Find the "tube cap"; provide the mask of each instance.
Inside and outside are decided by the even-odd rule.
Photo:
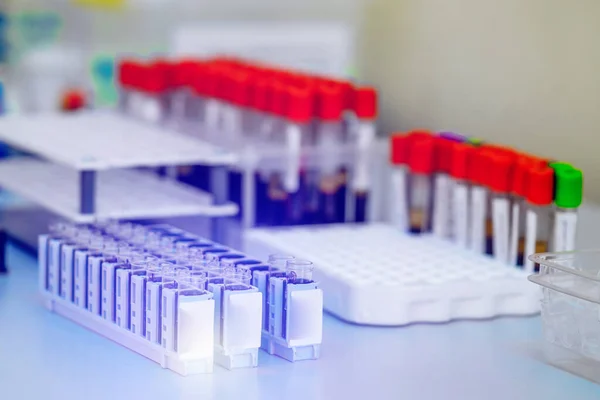
[[[440,136],[436,136],[435,139],[435,165],[434,167],[437,172],[441,172],[445,173],[450,174],[452,167],[452,159],[453,145],[455,142]]]
[[[549,163],[549,166],[556,170],[562,169],[564,168],[568,169],[572,169],[574,167],[570,164],[565,162],[557,161],[553,161]]]
[[[492,152],[488,149],[478,147],[474,147],[469,162],[468,179],[475,184],[481,186],[489,186]]]
[[[185,86],[191,83],[191,79],[196,69],[197,61],[191,60],[182,60],[172,65],[171,84],[175,87],[180,87]]]
[[[548,205],[552,204],[554,191],[554,170],[546,165],[542,167],[535,167],[530,169],[527,175],[527,194],[526,198],[529,203],[542,206]]]
[[[489,186],[492,191],[499,193],[506,193],[510,192],[514,166],[513,158],[508,155],[501,152],[497,152],[491,156],[489,165],[490,169],[489,180]]]
[[[155,61],[155,62],[145,67],[143,75],[143,90],[148,93],[157,94],[161,93],[169,89],[170,85],[169,79],[169,74],[171,67],[166,61]]]
[[[289,87],[287,90],[287,117],[292,121],[298,123],[307,123],[312,119],[314,107],[314,94],[311,90],[307,88]]]
[[[260,77],[253,80],[251,84],[251,95],[252,99],[251,102],[253,107],[257,110],[264,112],[270,111],[269,106],[269,82],[268,78],[264,77]]]
[[[555,170],[556,178],[556,190],[555,203],[558,207],[565,208],[577,208],[582,204],[583,188],[583,174],[581,170],[574,168],[567,168],[563,167]]]
[[[317,92],[317,114],[320,119],[324,121],[337,121],[341,120],[343,111],[344,111],[346,101],[343,89],[340,85],[336,85],[321,83],[323,84],[318,85]]]
[[[527,180],[530,169],[541,168],[545,167],[545,161],[537,158],[525,155],[521,155],[517,157],[513,171],[511,190],[513,194],[526,198],[528,186]]]
[[[377,118],[378,96],[376,89],[372,87],[360,87],[355,90],[354,95],[354,103],[353,108],[356,115],[359,119],[364,120],[373,120]]]
[[[410,150],[408,155],[409,161],[409,165],[411,172],[419,174],[431,174],[434,170],[434,161],[433,163],[435,145],[433,136],[427,136],[429,137],[412,138],[410,144]]]
[[[233,72],[229,78],[229,98],[231,102],[237,105],[244,107],[251,105],[250,81],[250,77],[248,73],[242,72]]]
[[[473,147],[467,144],[454,142],[452,149],[452,157],[451,176],[457,179],[467,179],[468,177],[470,159],[473,152]]]
[[[272,114],[283,117],[286,117],[286,102],[287,92],[286,85],[282,82],[278,80],[274,80],[270,82],[269,87],[268,95],[269,109]]]
[[[408,164],[408,157],[410,150],[410,140],[408,136],[402,133],[391,134],[390,141],[390,160],[391,164],[396,165]]]

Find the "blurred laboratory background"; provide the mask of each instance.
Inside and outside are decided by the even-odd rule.
[[[199,0],[4,0],[0,6],[0,62],[4,63],[1,74],[9,90],[12,108],[29,111],[50,107],[57,85],[83,85],[94,89],[94,100],[97,105],[114,104],[116,94],[108,73],[115,55],[125,53],[144,55],[165,53],[173,50],[174,38],[187,27],[251,24],[282,24],[292,30],[294,25],[310,22],[344,25],[351,36],[347,72],[382,89],[380,134],[419,126],[435,130],[453,130],[576,162],[587,173],[587,197],[600,200],[600,166],[595,161],[596,136],[592,131],[599,125],[600,83],[596,73],[600,65],[600,51],[594,40],[600,28],[596,22],[600,4],[593,0],[581,0],[573,4],[558,0],[510,0],[499,2],[425,0],[365,0],[289,1],[260,0],[249,2],[229,0],[221,1]]]

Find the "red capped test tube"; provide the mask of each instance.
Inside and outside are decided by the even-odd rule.
[[[426,232],[430,229],[430,221],[432,194],[432,175],[434,171],[434,162],[433,162],[435,146],[434,137],[430,136],[409,136],[410,143],[409,164],[410,171],[409,186],[409,223],[410,233],[419,234]]]
[[[525,256],[524,269],[530,273],[536,272],[534,262],[526,258],[531,254],[547,252],[551,235],[552,224],[551,218],[553,210],[552,208],[554,192],[554,170],[548,166],[532,168],[529,172],[527,179],[527,195],[526,200],[527,204],[526,219]]]
[[[391,166],[388,207],[389,211],[389,218],[392,225],[404,232],[408,232],[408,192],[409,170],[408,166],[410,150],[410,139],[408,135],[401,133],[395,133],[390,138],[390,162]]]
[[[356,159],[354,165],[352,184],[354,196],[354,216],[353,221],[358,222],[365,222],[367,218],[367,210],[368,198],[371,185],[371,167],[372,163],[371,156],[376,135],[376,121],[378,109],[377,100],[378,97],[376,89],[372,87],[358,87],[354,92],[354,99],[353,106],[354,112],[358,120],[355,140],[356,148]]]
[[[452,149],[455,142],[444,137],[436,136],[435,139],[435,158],[434,156],[435,170],[433,200],[432,223],[432,233],[438,237],[443,238],[447,238],[451,236],[451,179],[450,174],[452,166]]]
[[[452,179],[452,202],[451,206],[452,212],[452,238],[460,246],[467,248],[469,244],[469,183],[468,179],[470,162],[474,151],[474,147],[466,143],[454,143],[452,150],[452,166],[450,172]]]
[[[316,145],[319,155],[320,162],[319,191],[319,206],[320,214],[319,223],[343,222],[345,214],[345,203],[346,175],[343,168],[343,161],[340,156],[340,149],[345,143],[343,120],[343,113],[345,106],[345,95],[342,86],[322,83],[317,87],[317,112],[319,120],[316,135]]]

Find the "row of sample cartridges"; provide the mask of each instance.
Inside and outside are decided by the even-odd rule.
[[[436,134],[426,131],[393,134],[390,139],[390,161],[392,166],[389,202],[392,222],[399,228],[415,234],[430,232],[436,236],[454,241],[457,245],[479,253],[490,254],[503,263],[523,267],[533,273],[535,266],[526,256],[549,251],[568,251],[574,249],[578,207],[582,202],[583,176],[581,171],[567,163],[547,160],[506,147],[485,143],[448,132]]]
[[[349,81],[230,58],[143,62],[123,58],[118,67],[120,110],[127,115],[208,141],[243,155],[245,161],[231,170],[230,200],[239,204],[243,213],[252,213],[252,225],[290,225],[352,221],[363,222],[367,217],[367,203],[372,184],[371,155],[375,138],[375,123],[377,116],[377,91],[373,87],[356,85]],[[208,167],[196,166],[179,170],[179,179],[206,190],[210,188]],[[251,180],[255,193],[252,207],[244,198],[243,169],[252,169]]]
[[[319,358],[322,333],[322,292],[312,278],[312,262],[274,254],[266,264],[233,250],[167,225],[135,225],[128,223],[111,222],[106,224],[88,225],[53,224],[49,234],[39,236],[40,285],[42,292],[87,311],[106,324],[112,324],[157,346],[186,358],[203,357],[229,369],[257,366],[259,348],[291,361]]]

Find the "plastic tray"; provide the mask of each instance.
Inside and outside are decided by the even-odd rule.
[[[324,308],[345,320],[361,324],[384,325],[403,325],[419,322],[444,322],[456,319],[479,319],[505,315],[533,315],[539,312],[539,289],[527,281],[527,274],[521,270],[498,262],[489,257],[458,248],[453,243],[428,236],[409,236],[386,224],[341,224],[337,225],[271,229],[258,229],[247,231],[244,239],[246,252],[257,257],[263,257],[271,253],[285,253],[312,260],[315,264],[315,278],[324,290]]]
[[[572,252],[535,254],[529,258],[540,265],[540,274],[529,276],[529,280],[543,287],[543,297],[541,303],[542,320],[545,342],[543,348],[546,362],[600,383],[600,261],[600,250],[589,250]]]

